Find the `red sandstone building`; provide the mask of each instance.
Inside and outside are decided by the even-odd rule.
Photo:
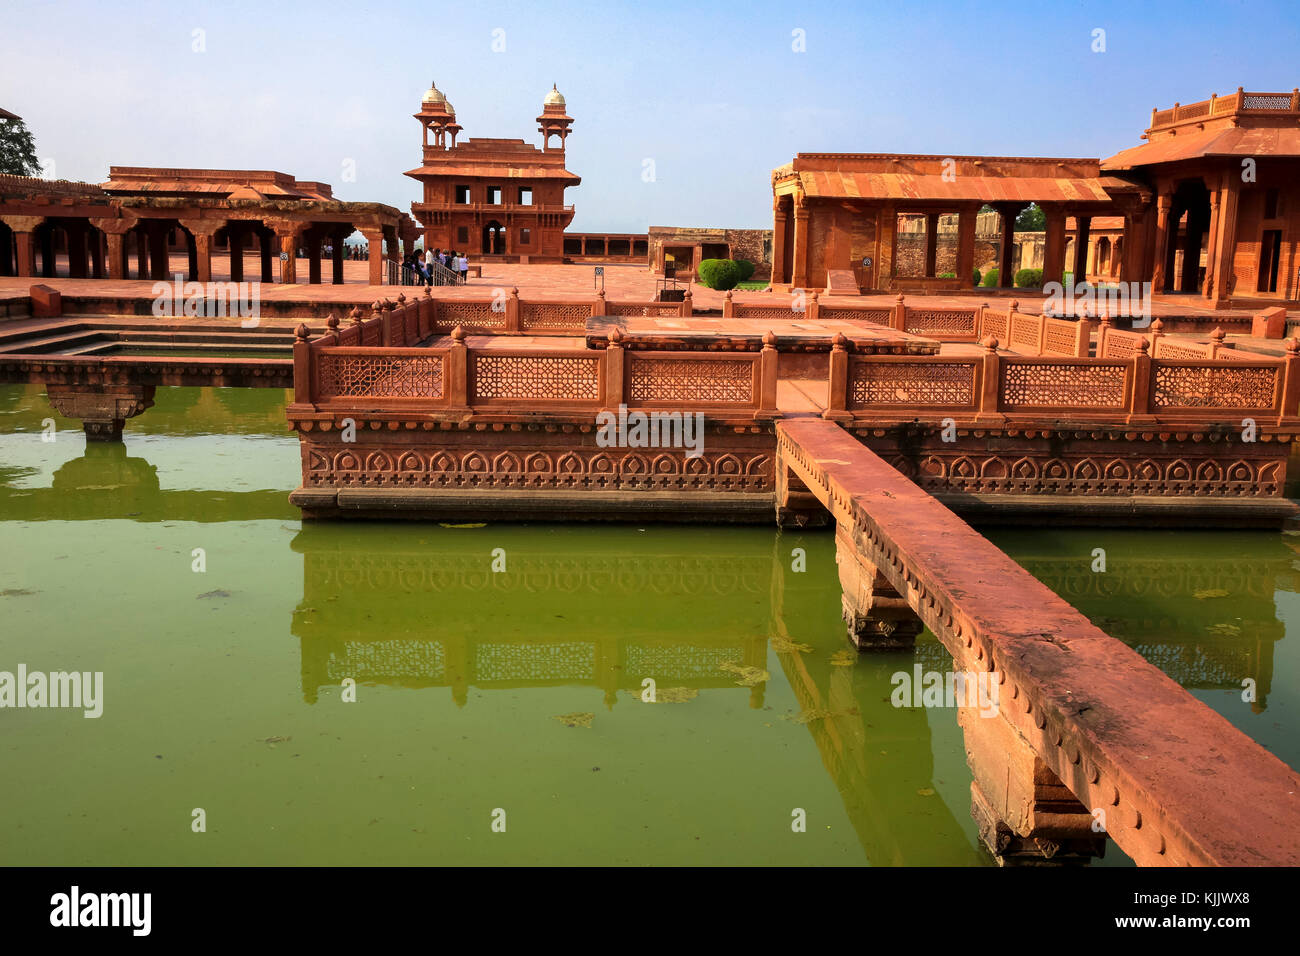
[[[405,174],[421,182],[423,199],[412,204],[412,212],[422,225],[425,249],[454,249],[491,262],[558,263],[565,259],[564,231],[574,217],[574,208],[564,203],[564,189],[581,183],[581,178],[565,169],[565,142],[573,119],[566,114],[564,97],[554,88],[545,96],[543,112],[536,118],[544,140],[541,150],[521,139],[472,138],[458,145],[455,139],[462,129],[446,96],[432,84],[416,117],[423,129],[423,165]]]
[[[782,287],[826,287],[832,291],[958,291],[971,288],[977,214],[987,205],[1001,213],[1000,286],[1012,283],[1013,221],[1020,210],[1033,201],[1045,211],[1044,281],[1058,280],[1065,271],[1112,281],[1151,282],[1156,296],[1214,307],[1300,304],[1300,93],[1249,93],[1239,88],[1235,93],[1152,113],[1144,144],[1105,160],[876,154],[802,154],[773,172],[774,283]],[[920,215],[926,219],[926,253],[915,262],[898,256],[900,224]],[[939,243],[938,217],[954,212],[960,219],[955,249]],[[1072,254],[1067,258],[1067,219],[1074,220]],[[1092,236],[1094,222],[1103,234]]]

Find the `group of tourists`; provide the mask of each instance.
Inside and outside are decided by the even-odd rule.
[[[437,285],[444,284],[448,281],[463,285],[467,280],[469,265],[467,256],[454,250],[433,249],[424,251],[423,256],[418,250],[408,254],[403,261],[403,284],[426,285]],[[450,280],[440,281],[440,277],[447,278],[435,269],[435,263],[451,275]]]

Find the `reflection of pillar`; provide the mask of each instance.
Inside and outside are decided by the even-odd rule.
[[[911,649],[924,625],[904,599],[874,565],[860,554],[849,532],[836,527],[836,558],[842,590],[842,610],[850,638],[860,650],[888,650]]]
[[[443,643],[446,679],[451,689],[453,699],[458,707],[464,707],[467,702],[467,692],[469,684],[470,655],[466,638],[462,635],[444,637]]]
[[[1104,832],[1093,832],[1094,817],[1036,754],[1028,742],[998,711],[1019,704],[1001,697],[1002,684],[996,698],[986,681],[996,681],[999,675],[985,671],[967,675],[976,686],[965,691],[984,706],[958,707],[958,721],[963,730],[968,763],[972,772],[972,814],[979,829],[981,841],[1000,865],[1082,864],[1104,854],[1106,838]]]

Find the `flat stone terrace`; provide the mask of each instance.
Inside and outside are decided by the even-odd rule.
[[[529,265],[485,263],[482,276],[470,278],[466,286],[438,287],[439,298],[480,298],[498,288],[517,288],[522,298],[567,299],[595,293],[598,287],[591,265]],[[344,262],[344,285],[307,284],[305,259],[296,271],[300,277],[296,284],[264,283],[259,291],[264,302],[301,304],[296,314],[305,317],[328,313],[331,307],[348,308],[405,291],[412,296],[411,287],[369,286],[367,261]],[[68,297],[152,300],[153,280],[108,280],[26,277],[0,277],[0,300],[25,298],[32,284],[46,284]],[[1017,300],[1021,312],[1040,313],[1045,299],[1039,290],[980,289],[967,294],[906,296],[910,305],[934,308],[967,308],[986,301],[996,307]],[[652,301],[662,280],[641,265],[603,265],[605,295],[611,299]],[[1213,323],[1235,326],[1247,325],[1254,310],[1212,310],[1198,304],[1201,300],[1189,296],[1187,303],[1168,296],[1151,303],[1152,317],[1184,317]],[[727,294],[690,283],[695,312],[722,310]],[[789,302],[788,294],[763,290],[732,290],[734,302],[761,305]],[[885,307],[897,301],[894,295],[844,296],[822,297],[838,306]],[[229,265],[222,257],[213,256],[213,281],[229,280]],[[246,256],[245,277],[256,277],[261,270],[258,256]],[[171,275],[186,273],[186,257],[173,255]]]

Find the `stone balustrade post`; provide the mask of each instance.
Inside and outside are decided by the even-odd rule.
[[[900,293],[897,295],[891,319],[891,327],[899,331],[904,331],[906,322],[906,308],[904,295]]]
[[[462,327],[458,325],[451,332],[452,343],[448,355],[446,380],[450,407],[454,410],[468,412],[470,404],[468,380],[468,364],[469,360],[468,349],[465,344],[465,333]]]
[[[626,398],[624,394],[625,382],[625,349],[622,344],[624,336],[620,328],[614,327],[609,333],[605,356],[605,387],[603,399],[603,410],[617,413],[620,405],[625,404]]]
[[[304,324],[299,324],[295,331],[296,336],[293,348],[294,370],[294,403],[299,404],[314,404],[317,392],[314,376],[312,348],[308,338],[310,329]],[[331,319],[336,326],[338,321],[336,315],[331,315]]]
[[[1283,360],[1282,379],[1282,395],[1279,422],[1294,422],[1300,418],[1300,370],[1300,339],[1292,337],[1285,341],[1286,353]]]
[[[1163,337],[1163,322],[1158,318],[1152,322],[1149,334],[1150,348],[1149,354],[1154,358],[1160,357],[1159,339]],[[1211,357],[1213,357],[1215,347],[1211,346]]]
[[[683,298],[679,311],[679,317],[691,317],[693,314],[693,297],[689,286]]]
[[[1000,369],[1001,359],[998,353],[999,341],[990,335],[981,341],[983,352],[979,369],[979,397],[977,409],[976,420],[986,422],[998,420],[1000,413]]]
[[[1134,356],[1131,363],[1132,384],[1127,405],[1128,414],[1126,419],[1128,423],[1141,424],[1155,422],[1150,405],[1150,391],[1152,375],[1152,359],[1150,353],[1150,342],[1145,338],[1141,338],[1137,344],[1138,351]]]
[[[854,417],[848,409],[849,374],[850,358],[848,348],[850,343],[844,333],[838,331],[833,339],[828,365],[828,396],[827,407],[821,417],[833,421],[850,421]]]
[[[815,321],[820,318],[819,290],[813,290],[811,294],[807,315],[808,319]]]
[[[734,316],[734,311],[733,292],[729,289],[725,295],[723,312],[724,318],[730,318]]]
[[[505,307],[505,326],[504,330],[506,334],[520,334],[522,330],[521,304],[517,287],[512,287],[506,300]]]
[[[1095,324],[1090,318],[1080,317],[1077,322],[1075,342],[1075,356],[1081,358],[1088,358],[1090,354],[1092,332]]]
[[[763,345],[759,361],[759,384],[758,407],[755,418],[768,420],[780,417],[777,407],[777,387],[779,375],[779,353],[776,347],[777,339],[775,333],[770,330],[763,336]]]

